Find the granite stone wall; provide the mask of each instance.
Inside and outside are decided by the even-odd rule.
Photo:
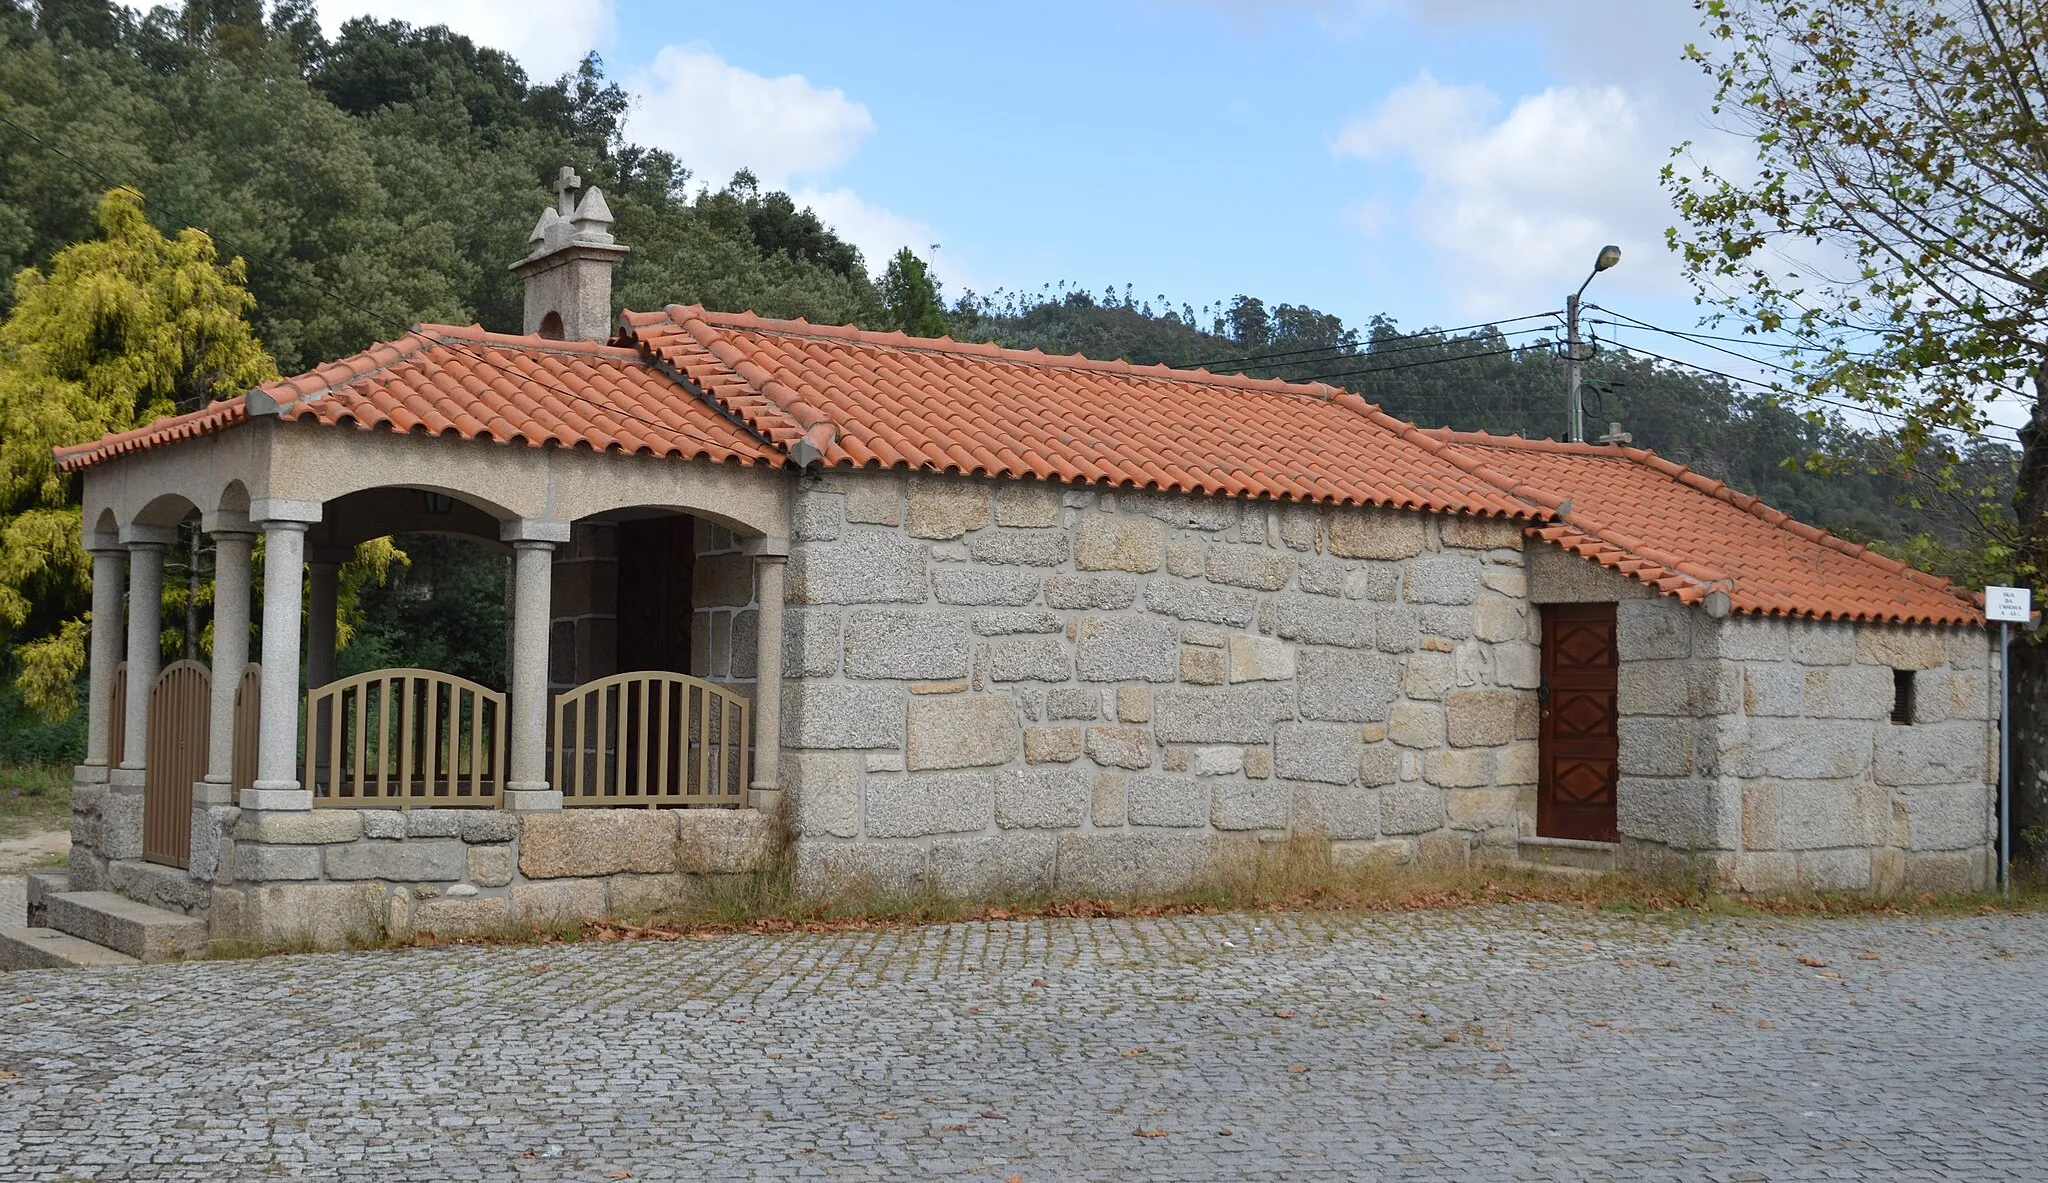
[[[1983,889],[1992,875],[1997,752],[1995,651],[1984,631],[1737,616],[1718,619],[1667,598],[1619,603],[1622,779],[1619,792],[1622,865],[1650,868],[1687,864],[1706,869],[1717,883],[1745,891],[1772,892],[1800,888],[1899,891]],[[1912,681],[1910,722],[1893,722],[1897,670]]]
[[[1328,839],[1338,860],[1463,863],[1476,850],[1513,857],[1520,790],[1536,782],[1538,632],[1526,595],[1520,524],[1395,510],[1314,507],[900,473],[834,473],[807,480],[794,506],[787,590],[782,776],[803,886],[816,892],[856,883],[887,890],[1120,892],[1170,888],[1204,876],[1217,858],[1261,840],[1308,833]]]

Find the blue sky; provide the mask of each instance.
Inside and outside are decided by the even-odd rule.
[[[1656,175],[1682,140],[1714,165],[1741,170],[1752,151],[1712,125],[1710,82],[1681,56],[1699,29],[1690,0],[1102,0],[707,3],[687,0],[323,0],[329,30],[353,14],[444,24],[516,55],[535,77],[553,77],[594,49],[635,98],[628,136],[671,149],[705,181],[720,183],[742,165],[793,194],[862,248],[873,270],[900,245],[930,254],[948,295],[1065,282],[1201,307],[1241,293],[1333,311],[1355,325],[1384,313],[1406,328],[1460,325],[1559,308],[1605,242],[1623,247],[1623,264],[1594,281],[1587,298],[1665,327],[1698,328],[1700,309],[1662,239],[1674,216]],[[1608,326],[1598,334],[1715,369],[1764,373],[1709,348]]]

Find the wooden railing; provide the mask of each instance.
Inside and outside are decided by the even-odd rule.
[[[666,805],[744,805],[749,780],[750,701],[732,690],[700,679],[664,672],[632,672],[596,680],[559,695],[554,706],[552,785],[562,792],[565,807],[658,807]]]
[[[507,695],[452,675],[420,669],[377,670],[332,682],[311,692],[307,698],[304,784],[313,791],[315,807],[497,807],[501,799],[508,735]]]

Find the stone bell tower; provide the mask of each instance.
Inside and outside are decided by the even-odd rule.
[[[545,209],[530,235],[533,252],[510,268],[525,281],[524,332],[552,339],[606,341],[612,336],[611,295],[613,269],[629,251],[608,233],[613,219],[602,192],[594,186],[582,190],[580,200],[574,195],[583,182],[571,168],[564,165],[552,187],[558,193],[555,206]]]

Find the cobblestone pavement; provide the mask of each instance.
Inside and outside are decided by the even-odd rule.
[[[381,952],[99,971],[13,973],[0,988],[0,1178],[185,1179],[302,1177],[328,1179],[1359,1179],[1363,1178],[2040,1179],[2048,1133],[2048,917],[1655,924],[1542,906],[1459,912],[1023,922],[692,942]]]

